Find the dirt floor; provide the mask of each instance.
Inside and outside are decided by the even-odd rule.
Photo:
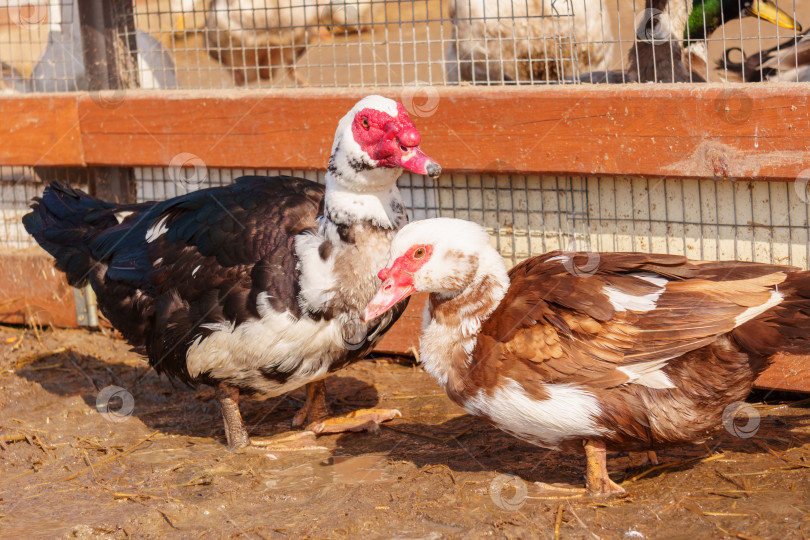
[[[754,405],[762,419],[743,418],[704,444],[660,452],[661,467],[642,466],[639,455],[613,455],[609,463],[612,476],[628,490],[625,496],[600,499],[542,491],[534,481],[582,485],[584,461],[580,455],[544,451],[517,440],[458,409],[417,365],[385,359],[362,362],[327,380],[332,408],[339,413],[370,406],[397,407],[404,414],[377,433],[331,435],[267,448],[231,453],[225,449],[219,411],[211,389],[176,386],[154,372],[121,341],[98,332],[0,328],[0,537],[134,537],[379,538],[687,538],[807,538],[810,534],[810,407],[808,400],[784,404],[773,397]],[[253,436],[290,436],[290,420],[302,401],[301,392],[265,401],[243,401],[242,410]],[[104,410],[104,397],[116,391],[109,386],[123,387]]]

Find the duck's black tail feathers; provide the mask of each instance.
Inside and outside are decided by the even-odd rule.
[[[80,287],[85,285],[93,265],[97,262],[90,247],[93,238],[103,231],[120,223],[115,212],[125,210],[127,206],[110,203],[94,198],[80,190],[74,189],[63,183],[53,182],[45,190],[42,197],[35,198],[31,205],[31,211],[23,217],[22,221],[25,228],[47,252],[56,259],[56,268],[66,273],[69,283],[73,286]]]

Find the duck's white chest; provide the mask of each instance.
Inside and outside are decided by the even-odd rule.
[[[606,435],[610,431],[598,425],[596,420],[602,412],[597,397],[578,386],[569,384],[545,384],[542,389],[549,395],[547,399],[540,400],[527,393],[519,383],[505,377],[494,391],[488,392],[482,389],[475,395],[463,403],[463,407],[471,414],[487,417],[501,429],[519,438],[536,445],[549,448],[556,448],[565,440]]]
[[[189,348],[186,355],[187,369],[193,377],[207,372],[213,378],[249,386],[268,397],[281,394],[326,376],[334,358],[343,353],[345,347],[339,318],[318,321],[304,317],[296,319],[288,313],[269,312],[259,319],[245,322],[234,328],[229,325],[217,326],[207,338],[196,340]],[[273,377],[279,373],[290,374],[286,377]]]

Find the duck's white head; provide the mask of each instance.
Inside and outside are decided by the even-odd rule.
[[[360,100],[339,122],[328,167],[327,185],[345,191],[357,193],[380,193],[390,189],[404,170],[436,178],[441,174],[441,167],[420,149],[421,136],[401,103],[376,95],[371,95]]]
[[[365,320],[370,320],[381,315],[401,300],[417,292],[435,293],[444,297],[454,297],[462,293],[474,284],[480,284],[485,276],[492,276],[496,285],[503,288],[508,287],[507,271],[502,258],[490,244],[487,232],[479,225],[465,220],[446,218],[437,218],[414,222],[403,227],[396,235],[391,245],[389,263],[378,275],[382,282],[375,297],[369,302],[364,315]]]

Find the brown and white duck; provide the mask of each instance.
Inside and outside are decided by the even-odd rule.
[[[606,473],[606,451],[648,451],[701,440],[719,425],[726,406],[747,396],[756,377],[776,352],[810,354],[810,272],[784,266],[741,262],[692,262],[681,256],[634,253],[550,253],[524,261],[508,272],[498,252],[490,246],[487,233],[478,225],[460,220],[441,218],[412,223],[399,231],[392,243],[388,266],[379,273],[383,283],[363,316],[371,321],[414,292],[429,292],[419,350],[423,367],[443,386],[450,398],[470,413],[485,418],[503,430],[536,445],[553,449],[584,447],[587,458],[586,486],[592,494],[624,491]]]

